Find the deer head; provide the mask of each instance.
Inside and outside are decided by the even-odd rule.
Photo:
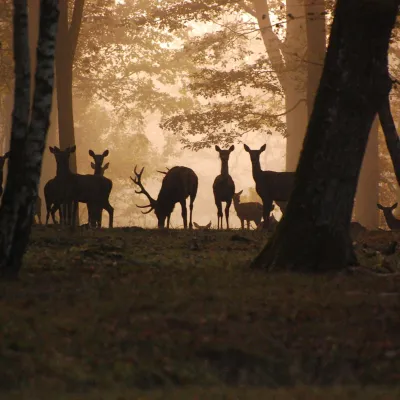
[[[240,197],[243,192],[243,190],[239,191],[239,192],[234,194],[233,199],[234,202],[238,204],[240,204]]]
[[[101,168],[104,161],[104,158],[109,155],[109,150],[107,149],[101,154],[96,154],[92,151],[94,150],[89,150],[89,154],[94,160],[94,164],[95,168],[91,167],[95,170],[95,174],[101,175],[105,174],[103,170],[103,174],[101,174]],[[91,166],[93,164],[92,162]]]
[[[251,162],[259,162],[259,158],[261,153],[266,150],[266,144],[262,145],[259,150],[253,150],[249,148],[245,143],[244,146],[245,151],[249,153],[250,154]]]
[[[199,225],[195,222],[193,222],[193,226],[194,225],[196,229],[203,230],[209,230],[211,227],[211,220],[207,225],[203,226]]]
[[[60,150],[59,148],[55,146],[53,147],[49,146],[50,151],[55,157],[58,173],[62,168],[62,171],[69,171],[69,164],[70,154],[74,153],[76,150],[76,145],[69,147],[64,150]]]
[[[148,205],[143,206],[135,205],[139,208],[150,208],[148,211],[144,212],[142,211],[143,214],[147,214],[154,210],[155,210],[157,203],[145,189],[141,181],[141,178],[144,170],[144,166],[139,173],[138,171],[137,173],[137,166],[135,166],[134,170],[135,178],[130,177],[133,183],[137,185],[140,189],[139,191],[135,190],[135,193],[140,194],[145,194],[149,201]]]
[[[226,162],[230,161],[229,160],[229,157],[231,152],[234,151],[235,147],[234,145],[231,145],[229,149],[227,150],[222,150],[217,144],[215,147],[215,150],[219,153],[221,161]]]
[[[107,163],[103,166],[97,167],[96,169],[96,165],[92,162],[91,163],[91,167],[95,172],[97,174],[101,176],[104,176],[105,171],[109,168],[109,163]]]

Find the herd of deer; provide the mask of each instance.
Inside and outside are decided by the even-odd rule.
[[[101,227],[103,209],[109,213],[109,227],[112,228],[114,210],[109,201],[109,197],[113,186],[112,181],[104,176],[104,172],[109,168],[109,162],[103,166],[104,158],[110,153],[107,149],[101,154],[95,154],[91,149],[88,154],[94,159],[90,166],[94,171],[93,175],[73,173],[70,169],[69,163],[70,155],[76,151],[76,145],[61,151],[58,147],[49,147],[50,152],[54,155],[57,167],[56,176],[48,181],[44,188],[47,214],[46,219],[46,225],[51,214],[53,223],[57,223],[54,213],[59,212],[60,223],[75,225],[78,203],[86,203],[88,210],[88,226],[95,227]],[[277,222],[271,213],[274,208],[274,201],[283,213],[293,188],[294,182],[294,172],[262,171],[260,161],[260,155],[266,148],[265,143],[259,150],[252,150],[244,143],[244,149],[249,153],[252,166],[252,173],[257,193],[262,200],[262,204],[255,202],[240,203],[240,196],[243,191],[235,192],[235,184],[229,172],[229,157],[235,148],[233,144],[228,150],[222,150],[219,146],[215,146],[221,161],[221,172],[215,179],[213,185],[214,198],[217,209],[218,229],[223,229],[223,219],[222,202],[226,203],[225,210],[226,228],[229,229],[229,211],[232,203],[241,222],[242,230],[247,223],[247,229],[250,229],[250,223],[254,221],[258,229],[273,230]],[[136,193],[145,195],[149,201],[148,205],[136,207],[149,209],[142,214],[154,211],[158,221],[158,228],[170,227],[170,217],[177,202],[181,205],[184,228],[188,228],[186,200],[190,198],[189,229],[194,225],[198,229],[211,229],[211,223],[201,226],[192,221],[193,207],[198,188],[198,177],[192,169],[182,166],[176,166],[166,171],[157,171],[165,175],[157,199],[153,199],[144,187],[141,180],[144,167],[138,173],[136,165],[134,169],[135,178],[129,177],[139,189]],[[380,204],[376,206],[383,211],[388,227],[392,230],[400,230],[400,221],[393,214],[393,210],[397,207],[397,203],[389,207],[385,207]],[[0,157],[0,197],[3,192],[3,170],[5,162],[9,157],[9,151]],[[41,200],[38,196],[35,213],[41,224]]]

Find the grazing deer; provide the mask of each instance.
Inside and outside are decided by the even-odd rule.
[[[260,224],[263,214],[263,205],[257,202],[252,202],[240,203],[240,197],[243,191],[242,189],[240,192],[234,194],[233,199],[234,207],[236,211],[237,215],[241,222],[242,229],[244,229],[244,222],[246,221],[247,225],[247,229],[250,229],[250,221],[254,221],[257,226]]]
[[[57,174],[55,179],[61,180],[62,186],[57,185],[57,201],[53,204],[52,209],[57,209],[61,203],[73,204],[72,211],[72,224],[75,224],[75,214],[77,210],[77,206],[79,202],[87,204],[89,211],[91,208],[104,209],[109,213],[109,227],[112,228],[113,224],[113,216],[114,210],[109,202],[109,198],[112,188],[112,181],[102,176],[94,175],[86,175],[76,174],[71,171],[69,165],[70,154],[76,151],[76,146],[72,146],[63,151],[56,147],[50,147],[50,151],[55,157],[57,165]]]
[[[216,177],[213,184],[213,190],[215,202],[217,209],[218,225],[218,229],[223,229],[223,223],[222,202],[226,202],[225,213],[227,229],[229,229],[229,211],[235,191],[235,185],[233,180],[229,173],[228,161],[229,161],[230,154],[234,149],[234,144],[227,150],[221,150],[219,146],[215,145],[215,150],[219,153],[221,161],[221,174]]]
[[[165,219],[167,219],[167,229],[170,225],[170,217],[174,208],[176,203],[180,203],[182,210],[182,216],[185,230],[187,227],[187,214],[186,199],[190,196],[190,214],[189,229],[192,229],[192,218],[193,204],[197,194],[198,184],[198,178],[192,169],[182,166],[177,166],[170,169],[165,175],[163,179],[162,184],[157,200],[154,200],[145,189],[141,181],[141,178],[144,170],[144,166],[139,173],[136,170],[136,165],[134,170],[135,178],[129,177],[141,189],[135,192],[139,194],[143,193],[149,199],[149,204],[145,206],[136,206],[139,208],[149,208],[148,211],[141,213],[146,214],[154,210],[158,221],[158,228],[164,228],[165,224]]]
[[[193,222],[194,227],[199,230],[209,230],[211,227],[211,223],[212,225],[211,220],[207,225],[203,226],[199,225],[195,222]]]
[[[8,158],[9,160],[10,152],[6,152],[3,156],[0,156],[0,196],[2,196],[3,192],[3,173],[5,162]]]
[[[392,206],[386,207],[385,207],[378,203],[377,206],[379,209],[383,211],[386,222],[390,230],[399,230],[400,228],[400,220],[396,218],[393,214],[393,210],[397,208],[398,204],[398,203],[393,204]]]
[[[262,171],[260,163],[260,155],[266,148],[265,144],[258,150],[252,150],[244,143],[244,148],[250,155],[252,166],[252,170],[253,178],[256,184],[256,190],[263,202],[263,216],[265,229],[268,229],[269,218],[268,217],[272,209],[272,204],[274,200],[279,205],[283,202],[287,202],[293,189],[295,172],[290,172]],[[284,213],[284,209],[280,208]]]
[[[91,162],[91,167],[94,171],[94,175],[104,176],[105,170],[107,170],[109,166],[109,163],[107,163],[103,166],[104,159],[109,153],[108,149],[101,154],[94,154],[93,150],[89,150],[89,154],[93,159],[95,163]],[[88,222],[89,226],[97,227],[101,227],[102,219],[102,210],[96,209],[88,209]]]

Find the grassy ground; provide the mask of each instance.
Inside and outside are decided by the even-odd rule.
[[[196,240],[192,233],[126,229],[71,233],[50,227],[35,227],[19,283],[0,283],[0,399],[19,399],[200,399],[400,399],[400,327],[399,276],[381,277],[364,274],[313,277],[291,274],[270,274],[248,270],[248,264],[266,242],[261,232],[238,233],[250,240],[232,240],[233,232],[196,232]],[[371,246],[379,249],[400,236],[393,233],[375,233],[364,239]],[[359,249],[359,255],[364,264],[379,271],[384,263],[379,253]],[[396,254],[390,258],[391,269],[396,268],[400,256]]]

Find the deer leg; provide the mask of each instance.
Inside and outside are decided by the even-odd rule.
[[[104,209],[108,212],[109,216],[109,228],[112,228],[113,226],[113,217],[114,209],[109,202],[108,200],[107,203],[103,208]]]
[[[247,222],[247,230],[250,230],[250,220],[245,221]]]
[[[231,205],[232,200],[226,202],[225,213],[227,229],[229,229],[229,209]]]
[[[189,207],[190,212],[189,225],[189,229],[192,229],[193,228],[192,219],[193,206],[194,200],[191,196],[190,198],[190,202]]]
[[[186,200],[185,200],[181,202],[182,214],[183,221],[184,225],[184,229],[187,229],[187,213]]]
[[[244,230],[244,224],[245,220],[243,219],[241,219],[241,229]]]
[[[269,222],[269,216],[272,210],[272,200],[268,200],[264,201],[263,199],[263,221],[264,219],[263,228],[264,230],[268,230]]]
[[[222,209],[222,203],[220,202],[216,202],[217,210],[217,215],[218,221],[217,225],[218,229],[222,229],[223,228],[222,225],[223,214]]]
[[[167,218],[167,229],[171,228],[170,227],[170,215],[168,215]]]

